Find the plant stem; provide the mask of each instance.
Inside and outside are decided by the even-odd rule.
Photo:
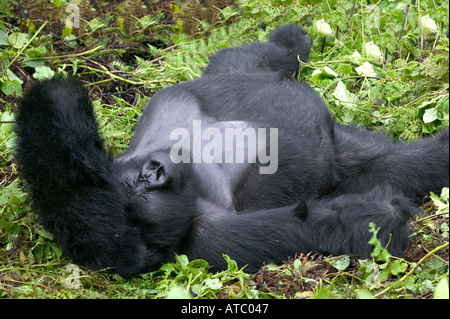
[[[47,25],[48,21],[45,21],[42,26],[38,29],[28,42],[21,48],[19,50],[14,57],[7,66],[2,73],[2,77],[4,74],[11,66],[23,52],[31,43],[45,26]]]
[[[437,252],[446,248],[449,246],[449,242],[446,242],[446,243],[442,245],[437,247],[425,255],[425,256],[420,259],[416,266],[412,269],[399,280],[395,282],[390,286],[378,293],[374,295],[374,298],[377,298],[381,296],[393,288],[398,284],[405,281],[408,277],[414,273],[418,267]]]

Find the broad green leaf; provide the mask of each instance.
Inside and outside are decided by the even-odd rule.
[[[174,287],[170,288],[170,289],[166,296],[166,299],[192,299],[192,297],[188,290],[186,288],[179,286],[178,287]]]
[[[24,33],[13,33],[8,37],[8,41],[14,48],[18,49],[23,47],[28,41],[28,35]]]
[[[40,80],[44,80],[53,77],[55,72],[48,67],[46,66],[39,66],[35,69],[35,73],[33,75],[34,78]]]
[[[318,33],[323,37],[331,37],[335,34],[334,33],[329,24],[322,19],[317,21],[316,22],[316,28]]]
[[[396,259],[389,265],[390,272],[394,275],[398,275],[402,273],[406,270],[408,266],[407,263],[402,263],[400,260]]]
[[[449,299],[449,284],[448,277],[445,277],[441,279],[435,288],[433,298],[436,299]]]
[[[189,263],[189,261],[186,255],[177,255],[176,258],[176,262],[179,263],[184,269]]]
[[[430,123],[437,119],[438,117],[438,112],[437,108],[433,108],[425,110],[423,117],[424,124],[425,123]]]
[[[347,269],[349,267],[350,263],[351,260],[349,256],[344,256],[341,258],[339,258],[331,263],[331,265],[339,271],[343,271]]]
[[[12,81],[16,81],[20,83],[21,84],[23,84],[23,81],[16,75],[10,70],[8,69],[6,72],[8,80]]]
[[[211,279],[206,279],[204,282],[205,287],[215,290],[220,289],[223,285],[222,281],[217,278],[209,278]]]
[[[428,16],[430,15],[426,15],[421,17],[421,25],[424,32],[425,33],[434,33],[438,31],[438,28],[435,21]]]
[[[373,295],[367,290],[365,289],[361,289],[356,292],[358,300],[359,299],[373,299]]]
[[[334,92],[333,91],[333,95],[339,102],[354,104],[355,99],[354,98],[354,97],[348,90],[345,85],[342,81],[339,81]]]
[[[8,37],[6,32],[2,30],[0,30],[0,45],[8,45],[10,44],[8,40]]]
[[[368,62],[364,62],[361,66],[355,68],[356,72],[360,75],[365,76],[375,76],[377,75],[372,65]]]
[[[379,47],[371,41],[365,44],[365,53],[370,62],[377,64],[381,64],[383,61],[383,56]]]
[[[22,87],[20,83],[16,80],[7,80],[2,83],[1,90],[5,95],[11,95],[14,93],[18,96],[22,95]]]

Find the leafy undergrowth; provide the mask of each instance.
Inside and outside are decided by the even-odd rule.
[[[372,259],[361,260],[348,256],[296,256],[282,265],[267,265],[254,274],[247,273],[226,256],[229,270],[215,273],[204,260],[189,261],[185,256],[177,256],[175,263],[162,265],[161,270],[127,280],[101,271],[92,271],[75,265],[63,255],[50,234],[38,224],[29,204],[14,158],[14,136],[12,130],[17,99],[32,80],[45,78],[57,72],[64,72],[80,78],[90,89],[101,131],[113,153],[121,153],[129,144],[135,123],[153,94],[164,87],[200,76],[211,54],[222,48],[257,40],[263,41],[276,26],[286,23],[303,24],[314,40],[310,62],[302,64],[298,77],[311,84],[325,100],[337,121],[383,131],[394,138],[410,142],[448,127],[449,113],[449,78],[448,1],[356,1],[352,11],[353,1],[301,1],[285,0],[260,2],[255,0],[159,1],[76,1],[80,17],[78,26],[71,25],[67,0],[0,0],[0,241],[0,298],[273,298],[448,298],[448,188],[441,194],[432,194],[424,206],[425,213],[415,217],[411,245],[402,259],[391,256],[376,240],[376,225],[372,225],[374,251]],[[406,26],[401,29],[407,9]]]

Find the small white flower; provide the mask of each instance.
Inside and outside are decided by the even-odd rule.
[[[356,72],[360,75],[365,76],[376,76],[376,73],[372,65],[368,62],[364,62],[360,67],[355,68]]]
[[[335,77],[339,76],[338,75],[335,71],[330,68],[326,66],[325,65],[324,70],[325,74],[329,76]]]
[[[355,64],[361,65],[363,63],[363,59],[360,53],[359,53],[356,49],[353,54],[349,57],[351,62]]]
[[[322,78],[331,77],[338,77],[338,74],[330,68],[326,66],[322,69],[318,69],[314,70],[312,74],[311,80],[314,84],[315,82]]]
[[[332,37],[334,34],[329,24],[324,21],[324,19],[316,21],[316,27],[318,31],[318,32],[321,36],[328,37],[326,36]]]
[[[426,16],[421,17],[421,23],[424,33],[434,33],[438,31],[437,25],[436,24],[434,20],[429,17],[429,15],[424,15]]]
[[[365,44],[365,53],[370,62],[377,64],[381,64],[383,61],[383,57],[381,51],[378,46],[373,43],[373,41],[371,41]]]
[[[334,92],[332,94],[337,100],[337,104],[339,105],[342,103],[349,106],[356,106],[355,103],[356,98],[355,97],[346,87],[344,83],[341,81],[339,81]]]

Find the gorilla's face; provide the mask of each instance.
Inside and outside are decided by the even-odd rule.
[[[142,160],[135,159],[124,166],[119,163],[115,163],[116,173],[120,175],[118,179],[123,189],[125,209],[131,226],[138,228],[144,241],[152,244],[147,244],[149,269],[156,269],[159,263],[167,259],[166,252],[175,250],[179,242],[188,235],[191,223],[195,215],[195,203],[196,185],[191,175],[189,166],[173,163],[167,152],[156,152],[150,154],[146,159]]]
[[[135,165],[133,165],[131,169],[127,169],[123,174],[121,178],[126,186],[130,188],[130,190],[145,201],[147,202],[151,202],[152,192],[159,191],[166,192],[179,193],[183,193],[183,180],[182,173],[179,166],[172,162],[168,154],[163,152],[157,152],[149,155],[145,160],[141,161],[137,160]]]

